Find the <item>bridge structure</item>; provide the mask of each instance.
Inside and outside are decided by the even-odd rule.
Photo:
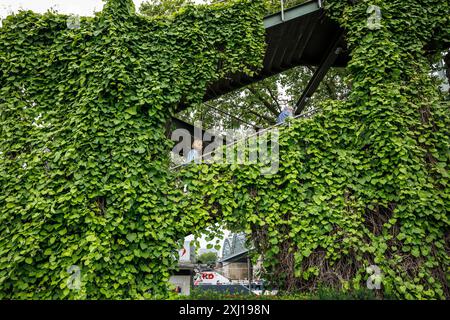
[[[243,260],[243,262],[246,262],[248,250],[246,243],[246,237],[245,233],[233,233],[226,239],[224,241],[222,248],[222,256],[220,262],[237,262]]]
[[[238,280],[246,279],[248,289],[251,290],[253,279],[253,275],[255,267],[252,263],[249,254],[252,249],[247,246],[247,237],[245,233],[241,232],[237,233],[233,233],[226,239],[224,241],[222,248],[222,255],[219,261],[220,268],[225,275],[231,278],[237,276]]]
[[[279,12],[265,17],[263,21],[265,29],[266,50],[262,69],[252,77],[242,73],[231,74],[209,85],[202,100],[206,102],[215,99],[221,96],[267,78],[298,66],[315,66],[316,70],[295,106],[295,114],[299,115],[304,110],[308,100],[313,95],[330,68],[335,67],[345,67],[350,59],[342,28],[325,14],[321,0],[313,0],[285,10],[282,5]],[[194,138],[195,126],[185,122],[174,116],[172,122],[172,129],[187,129]],[[176,110],[177,114],[190,106],[181,103]]]

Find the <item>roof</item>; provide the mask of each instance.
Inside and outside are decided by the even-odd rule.
[[[249,250],[247,249],[229,256],[224,257],[218,262],[230,262],[228,263],[235,262],[243,262],[247,261],[248,255]]]

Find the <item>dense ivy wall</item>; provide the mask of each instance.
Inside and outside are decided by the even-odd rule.
[[[168,19],[151,19],[135,14],[132,0],[109,0],[100,14],[92,18],[82,18],[78,29],[72,16],[69,29],[67,16],[51,13],[41,15],[28,11],[7,17],[0,31],[0,298],[129,298],[158,297],[165,292],[169,273],[178,257],[179,241],[196,228],[190,220],[178,215],[176,208],[169,200],[168,156],[171,144],[165,137],[165,125],[177,104],[201,102],[207,84],[228,73],[242,70],[251,73],[260,65],[264,51],[263,8],[262,1],[237,0],[230,3],[196,7],[188,6]]]
[[[250,72],[260,65],[263,52],[262,1],[241,0],[209,7],[187,7],[168,20],[150,19],[135,15],[131,0],[109,0],[103,12],[92,18],[82,20],[80,29],[67,29],[65,15],[24,13],[9,17],[0,30],[0,298],[138,298],[163,296],[169,272],[175,262],[177,243],[185,234],[221,220],[231,228],[244,228],[252,237],[269,275],[288,289],[314,288],[320,283],[351,287],[365,286],[366,267],[375,263],[382,270],[384,291],[406,298],[448,298],[449,256],[449,106],[439,102],[428,73],[425,48],[449,44],[449,3],[435,0],[326,1],[327,12],[347,29],[353,59],[349,65],[353,89],[348,101],[325,103],[323,113],[311,119],[297,121],[282,130],[280,141],[280,172],[271,176],[261,176],[258,166],[203,165],[186,168],[175,179],[167,173],[169,142],[164,138],[165,124],[177,102],[199,102],[208,83],[229,72],[240,70]],[[381,7],[383,27],[373,30],[367,25],[369,3]],[[70,278],[80,270],[80,290],[73,290]],[[187,183],[189,192],[182,192]]]
[[[346,102],[331,101],[323,106],[323,112],[312,119],[294,121],[291,126],[282,128],[280,142],[280,172],[271,176],[261,176],[258,166],[235,166],[214,165],[190,168],[182,174],[189,181],[191,193],[184,199],[186,208],[196,202],[195,210],[201,209],[223,217],[231,228],[244,228],[263,258],[267,274],[286,290],[313,289],[320,285],[333,286],[345,289],[365,287],[367,280],[376,267],[367,272],[367,266],[376,265],[382,273],[382,293],[407,298],[449,298],[450,263],[449,234],[450,186],[449,181],[450,149],[450,104],[440,102],[438,93],[430,77],[429,65],[426,59],[429,48],[442,49],[450,44],[449,1],[395,1],[391,0],[357,1],[327,0],[326,11],[346,29],[348,42],[352,53],[349,69],[351,73],[352,93]],[[368,5],[378,5],[383,19],[376,19]],[[199,194],[204,194],[204,202],[197,198]]]

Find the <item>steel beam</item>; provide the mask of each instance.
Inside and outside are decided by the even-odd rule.
[[[312,77],[297,103],[295,107],[295,115],[299,115],[304,109],[308,101],[313,95],[324,78],[329,70],[332,66],[343,49],[344,48],[340,47],[344,33],[340,33],[335,39],[328,49],[327,53]]]

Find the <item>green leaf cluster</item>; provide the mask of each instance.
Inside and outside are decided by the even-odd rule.
[[[431,48],[441,50],[449,47],[450,23],[450,3],[440,1],[353,1],[327,0],[326,12],[346,30],[346,38],[352,53],[348,69],[352,89],[347,101],[327,101],[322,106],[322,112],[311,119],[296,120],[280,132],[280,169],[275,175],[261,175],[261,165],[205,165],[184,169],[179,178],[189,185],[190,193],[179,201],[184,211],[206,212],[224,222],[228,228],[245,230],[259,255],[263,258],[266,275],[285,290],[312,289],[322,286],[335,286],[343,290],[365,288],[371,274],[366,269],[373,264],[382,270],[382,294],[410,299],[441,299],[450,297],[449,280],[450,276],[449,237],[450,215],[450,104],[442,100],[433,83],[427,58]],[[377,4],[382,11],[381,30],[367,28],[367,9],[370,4]]]
[[[179,213],[175,202],[170,202],[171,183],[168,152],[173,144],[166,138],[166,124],[179,102],[191,104],[200,102],[208,84],[231,73],[242,71],[252,74],[261,64],[264,51],[264,30],[261,22],[264,11],[263,1],[240,0],[208,6],[187,6],[171,17],[146,17],[135,14],[132,0],[110,0],[96,17],[81,19],[79,28],[67,28],[68,16],[50,12],[41,15],[26,10],[5,18],[0,34],[0,299],[134,299],[162,297],[166,295],[168,278],[177,263],[180,240],[198,227]],[[71,287],[72,265],[80,269],[80,289]]]

